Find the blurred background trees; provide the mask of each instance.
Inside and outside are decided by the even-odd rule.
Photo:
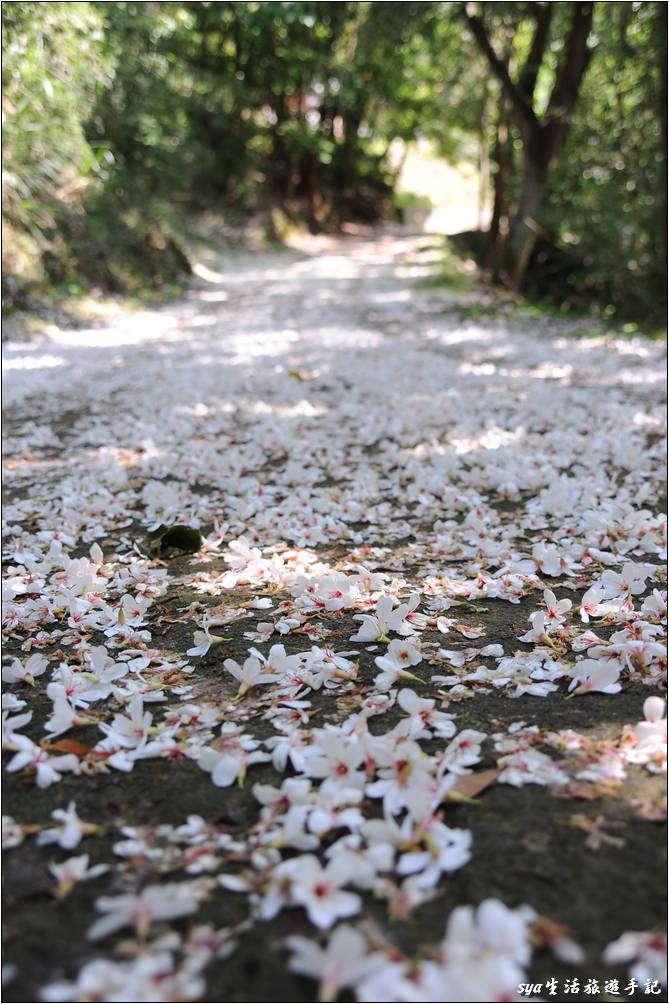
[[[662,318],[666,257],[666,3],[655,3],[225,2],[137,2],[10,2],[3,4],[4,225],[6,286],[12,295],[27,282],[58,287],[94,286],[119,291],[169,283],[188,267],[178,241],[183,221],[208,208],[268,214],[278,206],[286,219],[314,230],[338,228],[345,221],[372,223],[401,214],[397,190],[403,157],[419,139],[452,164],[469,164],[478,174],[482,233],[471,233],[466,241],[492,280],[566,307],[597,308],[608,316],[654,323]]]

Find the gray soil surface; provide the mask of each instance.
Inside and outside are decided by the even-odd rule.
[[[161,367],[182,364],[187,342],[193,354],[185,380],[198,380],[198,368],[208,368],[208,341],[276,331],[277,352],[256,362],[269,368],[275,360],[308,371],[311,350],[293,348],[292,336],[318,323],[325,339],[338,337],[349,346],[382,334],[385,352],[412,332],[411,352],[435,329],[455,332],[463,326],[462,310],[483,300],[478,292],[456,294],[423,284],[435,265],[427,239],[388,234],[371,239],[311,240],[291,250],[229,253],[223,260],[210,250],[191,292],[182,299],[139,314],[118,314],[107,328],[46,334],[33,342],[11,342],[6,353],[12,365],[6,380],[6,432],[9,443],[5,483],[7,501],[52,496],[73,466],[85,465],[118,419],[118,449],[133,447],[122,403],[95,392],[111,372],[142,372],[144,379],[161,379]],[[473,831],[473,854],[467,866],[442,879],[437,898],[389,925],[392,938],[408,953],[439,939],[452,908],[495,896],[511,907],[529,902],[541,915],[563,926],[586,953],[586,961],[576,966],[558,961],[545,949],[537,950],[529,975],[538,984],[551,977],[628,981],[626,968],[603,965],[601,950],[627,930],[650,931],[664,918],[665,824],[639,816],[638,802],[656,803],[663,792],[663,778],[632,766],[622,786],[587,798],[570,797],[558,788],[493,784],[470,803],[447,806],[447,824]],[[79,817],[105,828],[82,841],[76,853],[90,853],[93,862],[113,862],[119,826],[183,822],[188,813],[198,814],[235,834],[243,834],[258,816],[250,785],[217,789],[192,760],[141,760],[130,774],[65,775],[60,783],[41,791],[25,773],[4,774],[4,811],[25,826],[48,823],[52,811],[76,798]],[[87,943],[95,897],[110,894],[110,875],[81,884],[66,900],[55,900],[47,864],[54,856],[30,839],[6,854],[4,872],[4,961],[13,967],[13,978],[5,988],[4,1001],[39,1001],[42,986],[60,977],[74,978],[86,960],[108,954],[108,946]],[[519,720],[548,730],[573,729],[599,741],[619,737],[623,725],[637,722],[648,688],[632,680],[619,695],[593,694],[567,701],[563,690],[544,698],[489,692],[451,703],[459,727],[494,733]],[[206,1001],[314,1001],[314,983],[287,971],[284,936],[314,933],[301,910],[289,910],[243,934],[233,955],[206,968]],[[156,646],[182,656],[192,643],[193,625],[168,619],[198,596],[179,585],[184,576],[218,567],[196,556],[167,559],[171,588],[150,609],[148,624]],[[517,605],[491,599],[470,612],[485,626],[485,644],[498,642],[511,654],[539,601],[532,595]],[[225,626],[231,640],[197,662],[197,693],[232,698],[235,687],[221,672],[223,657],[244,658],[250,643],[242,636],[250,623],[242,620]],[[564,339],[561,362],[579,367],[569,345],[579,326],[572,321],[485,318],[483,314],[471,326],[500,336],[511,323],[522,346],[547,336]],[[245,898],[220,888],[203,904],[196,921],[227,927],[245,919]],[[451,360],[483,367],[496,363],[494,347],[480,338],[447,342]],[[330,644],[345,650],[356,625],[348,613],[323,621]],[[31,736],[37,736],[50,706],[39,684],[31,698]],[[318,724],[341,717],[320,693],[312,695]],[[121,536],[140,536],[141,514],[136,523],[100,542],[105,552],[116,549]],[[359,683],[371,683],[375,673],[373,654],[361,649]],[[383,560],[411,574],[403,540]],[[663,1000],[667,997],[586,995],[570,994],[566,1000]],[[585,817],[605,836],[595,849],[575,817]],[[388,927],[384,904],[365,900],[366,916]],[[278,782],[271,764],[253,767],[251,781]],[[645,401],[645,385],[631,383],[627,389],[634,403]],[[520,502],[499,500],[500,512],[511,521]],[[304,637],[281,637],[289,652],[305,649]],[[479,769],[495,766],[495,754],[488,739]],[[5,655],[20,654],[21,635],[7,638]],[[76,739],[93,744],[98,739],[94,728],[78,730]],[[33,435],[36,427],[52,431],[40,448]],[[261,720],[252,729],[258,738],[270,732]],[[436,632],[426,631],[424,641],[445,644]],[[649,588],[663,586],[660,565]],[[240,588],[234,599],[249,599],[252,593]],[[383,718],[384,729],[395,722],[392,711]],[[114,892],[122,892],[126,879],[119,877]],[[188,917],[174,926],[187,930]],[[419,538],[430,527],[415,527]],[[574,593],[557,588],[558,597]]]

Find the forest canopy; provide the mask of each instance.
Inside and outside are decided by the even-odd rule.
[[[242,3],[8,2],[3,4],[4,236],[5,296],[10,299],[32,284],[52,287],[85,285],[122,292],[147,284],[164,285],[187,266],[178,241],[180,222],[206,209],[230,206],[251,213],[279,206],[289,219],[317,231],[336,228],[348,219],[368,224],[397,215],[398,166],[391,155],[394,143],[426,139],[451,163],[473,162],[486,176],[493,216],[486,234],[469,235],[469,243],[492,280],[532,296],[547,297],[566,308],[594,308],[615,319],[655,323],[663,318],[666,260],[666,3],[506,3],[336,2]]]

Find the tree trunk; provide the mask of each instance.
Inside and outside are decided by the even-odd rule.
[[[509,250],[510,272],[514,286],[520,288],[541,228],[538,222],[546,188],[550,160],[546,156],[545,151],[535,149],[541,145],[534,137],[531,141],[524,140],[522,184],[520,197],[510,230],[508,245]]]
[[[490,163],[488,133],[487,125],[488,121],[487,111],[488,105],[488,88],[486,83],[483,92],[480,111],[479,130],[479,174],[478,197],[478,224],[479,230],[483,231],[485,227],[485,221],[490,183]]]
[[[512,80],[509,64],[497,54],[484,24],[482,16],[472,12],[473,4],[464,4],[464,14],[473,35],[513,108],[521,134],[523,150],[523,176],[520,199],[511,225],[508,246],[509,270],[514,286],[520,289],[539,231],[538,220],[546,189],[549,170],[563,146],[570,127],[570,120],[583,77],[587,69],[592,53],[588,43],[593,17],[594,3],[578,1],[570,4],[571,22],[564,40],[563,50],[546,110],[542,116],[538,116],[534,107],[534,92],[549,38],[554,4],[532,4],[535,28],[528,56],[516,83]]]
[[[488,232],[485,259],[485,265],[491,270],[493,281],[498,281],[503,261],[503,246],[508,235],[509,196],[513,162],[513,155],[510,132],[509,105],[502,92],[499,102],[499,114],[492,158],[494,166],[493,176],[494,196],[491,219]]]
[[[668,184],[667,161],[668,132],[667,123],[667,3],[661,2],[656,5],[659,38],[660,36],[659,55],[659,107],[662,153],[662,170],[659,200],[662,231],[662,249],[661,262],[663,302],[660,306],[661,311],[666,312],[667,302],[667,288],[669,257],[669,243],[667,201],[667,188]]]
[[[343,120],[344,133],[339,160],[341,173],[340,182],[342,188],[354,184],[357,176],[357,165],[359,146],[358,130],[362,121],[363,113],[357,107],[344,111]]]

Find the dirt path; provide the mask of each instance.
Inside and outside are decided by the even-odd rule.
[[[59,330],[5,346],[5,580],[6,729],[5,1000],[317,1000],[324,963],[309,973],[291,934],[324,944],[342,922],[352,927],[367,970],[337,970],[346,1000],[502,1000],[521,982],[543,984],[534,999],[553,999],[548,979],[567,1000],[649,1000],[644,981],[658,979],[657,926],[663,919],[662,723],[644,699],[664,694],[666,662],[663,640],[663,348],[652,341],[578,337],[586,325],[502,311],[472,286],[430,287],[437,257],[431,239],[388,232],[371,238],[305,239],[285,251],[202,252],[191,291],[180,300],[83,330]],[[349,869],[322,922],[307,889],[311,854]],[[151,528],[176,524],[200,528],[205,544],[193,555],[177,554],[148,536]],[[499,900],[498,945],[479,911],[439,946],[454,909]],[[247,690],[235,677],[254,648],[264,677]],[[270,792],[293,774],[311,788],[308,795]],[[629,952],[604,950],[626,931],[645,932]],[[384,815],[405,828],[399,837],[365,828]],[[196,630],[226,638],[188,657]],[[347,788],[331,745],[350,752]],[[67,833],[51,813],[76,802]],[[384,596],[392,621],[379,627]],[[91,928],[109,914],[108,930]]]

